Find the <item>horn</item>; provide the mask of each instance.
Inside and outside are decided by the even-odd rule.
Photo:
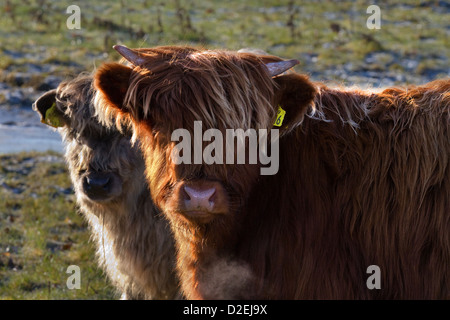
[[[269,73],[272,77],[274,77],[281,74],[291,68],[300,63],[298,60],[294,59],[290,60],[284,61],[269,63],[265,64],[266,68],[268,69]]]
[[[133,50],[126,47],[127,46],[119,45],[114,45],[113,48],[114,49],[128,61],[134,65],[135,66],[139,66],[145,63],[145,59],[143,58],[137,53]]]

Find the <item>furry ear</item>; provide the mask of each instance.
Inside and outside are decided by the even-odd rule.
[[[285,112],[283,122],[280,128],[282,134],[289,132],[297,124],[301,122],[309,107],[312,103],[317,92],[317,90],[307,77],[303,75],[293,73],[273,78],[278,86],[275,95],[275,107],[281,107]]]
[[[56,106],[56,100],[57,90],[55,89],[47,92],[37,99],[33,105],[33,109],[38,112],[41,118],[41,122],[55,128],[65,126],[66,122],[64,115]]]
[[[123,103],[129,84],[132,69],[124,65],[117,63],[105,63],[99,68],[94,77],[94,87],[100,92],[110,105],[127,113],[127,109],[123,108]]]

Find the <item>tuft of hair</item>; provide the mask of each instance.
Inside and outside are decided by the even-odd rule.
[[[151,123],[164,123],[167,118],[171,118],[170,125],[175,127],[167,130],[184,127],[188,124],[192,125],[195,119],[202,119],[205,127],[210,128],[225,129],[231,126],[237,128],[267,128],[271,126],[275,113],[271,100],[275,85],[272,79],[268,76],[261,59],[253,54],[219,50],[205,50],[188,47],[174,47],[168,46],[149,49],[141,51],[147,62],[134,68],[130,78],[129,85],[123,104],[125,109],[130,112],[134,120],[151,119]],[[116,109],[116,116],[122,117],[121,112]],[[183,119],[179,111],[183,109]]]

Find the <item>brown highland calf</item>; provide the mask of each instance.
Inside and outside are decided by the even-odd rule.
[[[438,80],[425,85],[405,88],[390,88],[377,92],[341,88],[335,89],[309,81],[307,77],[296,73],[283,74],[297,62],[283,61],[277,57],[219,50],[206,50],[187,47],[162,47],[134,50],[116,45],[116,50],[132,63],[131,67],[115,63],[104,64],[95,74],[96,100],[104,122],[121,126],[132,124],[134,139],[138,138],[146,161],[146,175],[153,199],[171,222],[178,250],[177,266],[184,294],[189,298],[326,299],[449,299],[450,278],[450,80]],[[261,164],[177,163],[174,151],[176,144],[172,136],[175,129],[183,128],[195,137],[195,121],[202,121],[202,130],[217,129],[225,136],[227,129],[272,129],[279,105],[286,113],[279,131],[279,171],[272,175],[260,175]],[[378,272],[371,275],[372,265],[379,266]],[[373,279],[380,289],[370,286]]]
[[[152,202],[147,184],[144,178],[144,162],[141,152],[129,142],[131,134],[123,135],[114,128],[104,128],[96,119],[95,115],[93,79],[91,75],[81,75],[74,79],[61,83],[57,89],[47,92],[36,101],[34,108],[41,116],[42,122],[57,128],[65,143],[65,157],[68,165],[78,204],[90,227],[97,249],[97,257],[112,283],[122,295],[122,299],[170,299],[179,298],[179,286],[175,271],[175,254],[173,240],[167,221],[163,218]]]

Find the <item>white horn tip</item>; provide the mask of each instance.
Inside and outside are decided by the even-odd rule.
[[[122,53],[130,51],[130,49],[125,46],[121,45],[113,45],[112,48],[120,53]]]

